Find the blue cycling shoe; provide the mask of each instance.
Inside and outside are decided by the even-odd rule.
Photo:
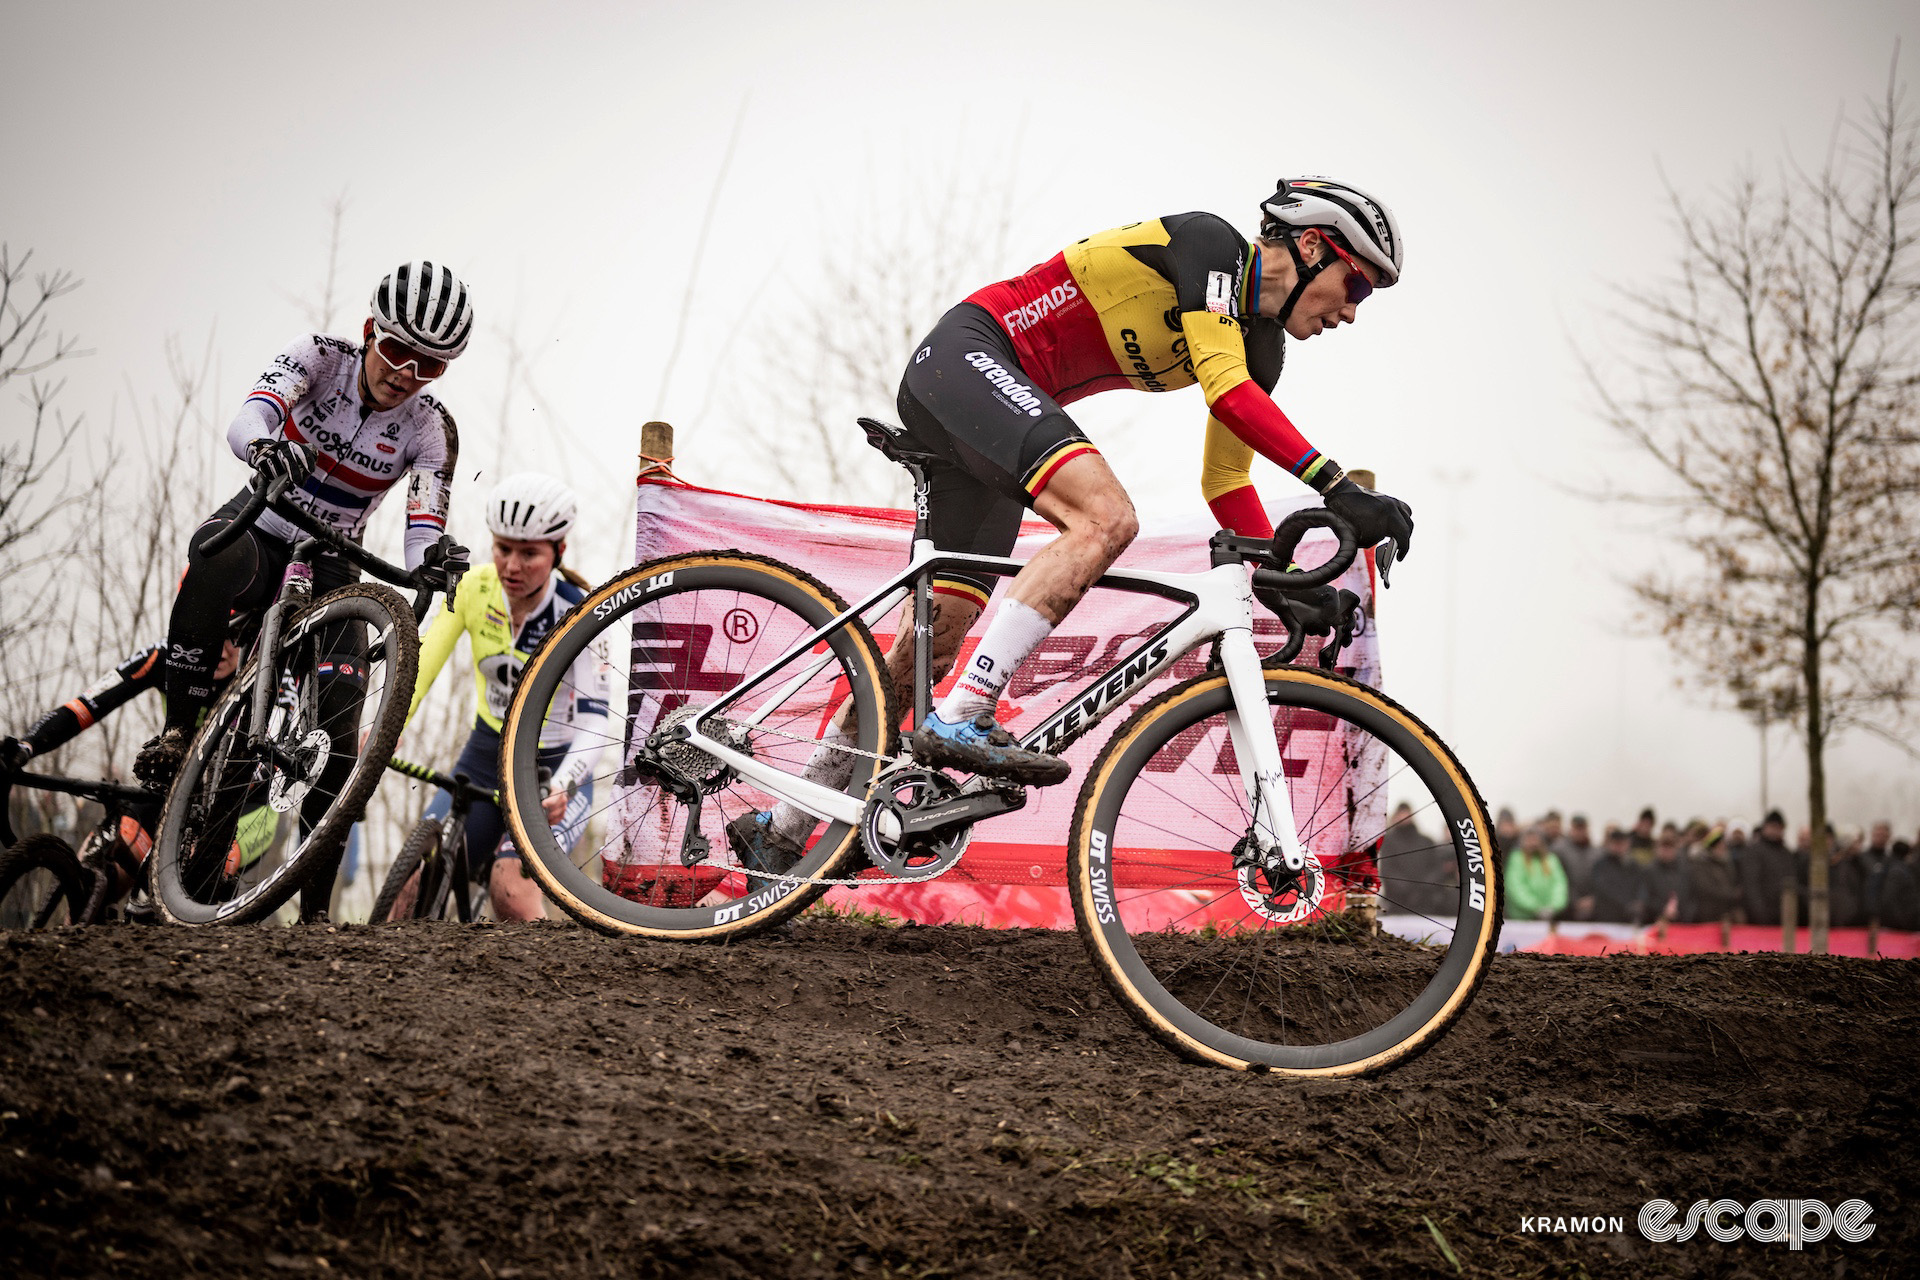
[[[990,713],[983,712],[969,720],[951,724],[932,713],[921,728],[908,736],[914,760],[923,765],[956,769],[986,777],[1003,778],[1028,786],[1051,786],[1066,780],[1072,770],[1063,758],[1020,748],[1007,730],[997,724]]]

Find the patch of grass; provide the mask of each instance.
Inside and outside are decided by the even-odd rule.
[[[1297,1192],[1283,1197],[1281,1203],[1297,1210],[1301,1221],[1309,1230],[1322,1231],[1333,1221],[1335,1194],[1329,1190],[1309,1192]]]
[[[1160,1184],[1184,1197],[1191,1197],[1201,1192],[1230,1195],[1241,1195],[1258,1200],[1265,1189],[1259,1178],[1249,1174],[1234,1174],[1208,1168],[1196,1162],[1170,1154],[1155,1154],[1138,1158],[1127,1172],[1129,1177]]]
[[[807,909],[800,918],[819,918],[836,920],[850,924],[879,928],[898,929],[904,924],[898,917],[882,912],[862,910],[856,907],[843,907],[822,899]]]

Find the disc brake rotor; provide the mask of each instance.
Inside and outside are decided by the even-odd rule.
[[[331,750],[331,738],[325,730],[316,728],[310,732],[287,752],[300,765],[305,778],[295,778],[284,770],[274,769],[269,787],[268,803],[275,812],[284,813],[301,803],[322,770]]]
[[[1275,924],[1293,924],[1313,914],[1325,897],[1327,882],[1318,857],[1311,849],[1305,850],[1305,865],[1298,871],[1290,871],[1276,854],[1270,860],[1253,851],[1252,836],[1247,836],[1235,848],[1235,862],[1240,896],[1255,913]]]

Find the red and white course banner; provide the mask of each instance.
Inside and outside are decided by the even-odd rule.
[[[954,922],[999,927],[1073,927],[1065,880],[1064,844],[1082,777],[1113,730],[1138,706],[1172,684],[1202,672],[1207,654],[1192,653],[1139,692],[1065,753],[1076,776],[1060,786],[1031,791],[1026,808],[980,825],[959,865],[930,884],[834,888],[828,902],[928,924]],[[647,477],[637,487],[636,562],[696,551],[732,548],[777,558],[818,577],[849,601],[860,600],[902,569],[907,561],[914,516],[903,510],[806,505],[758,499]],[[1179,605],[1158,597],[1096,589],[1015,673],[1000,703],[1000,719],[1017,735],[1040,722],[1178,614]],[[1144,528],[1119,567],[1198,573],[1209,567],[1207,542],[1218,526],[1205,513]],[[1326,777],[1344,768],[1339,734],[1293,734],[1288,755],[1310,754],[1314,776]],[[1342,654],[1339,670],[1378,688],[1380,671],[1377,639],[1370,624]],[[1375,832],[1385,827],[1386,788],[1356,783],[1356,824]],[[609,885],[622,878],[621,862],[678,863],[677,850],[628,846],[604,869]],[[1369,619],[1374,615],[1371,556],[1362,556],[1336,584],[1358,594]],[[1029,558],[1056,535],[1050,525],[1031,520],[1024,524],[1013,557]],[[1278,620],[1256,608],[1256,629],[1263,652],[1278,648],[1283,632]],[[1315,529],[1302,544],[1301,563],[1319,563],[1331,548],[1331,536]],[[1173,776],[1195,791],[1182,801],[1205,802],[1212,786],[1205,773],[1186,769]],[[659,792],[632,792],[619,802],[622,822],[638,817],[632,808],[657,804]],[[891,648],[898,612],[870,622],[881,648]],[[964,647],[954,670],[961,670],[1004,592],[1004,586]],[[1270,502],[1276,521],[1293,508],[1317,504],[1310,494],[1292,505]],[[732,866],[723,839],[713,840],[713,862]],[[1323,836],[1342,849],[1348,833],[1343,823]],[[1212,771],[1238,777],[1229,752]],[[1170,863],[1204,851],[1168,849]],[[1301,661],[1310,661],[1318,643],[1310,639]]]

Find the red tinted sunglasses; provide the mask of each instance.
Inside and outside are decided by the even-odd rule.
[[[443,375],[448,366],[448,360],[420,352],[375,324],[374,329],[374,348],[384,362],[396,371],[404,371],[411,367],[414,378],[421,380],[431,380]]]
[[[1322,239],[1325,245],[1350,268],[1344,280],[1347,303],[1356,305],[1370,296],[1375,287],[1365,274],[1359,262],[1330,237],[1323,234]]]

